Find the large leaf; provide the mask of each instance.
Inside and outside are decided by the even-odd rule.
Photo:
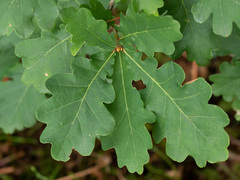
[[[95,145],[95,140],[96,136],[102,136],[110,134],[114,126],[114,120],[112,116],[105,107],[103,103],[111,103],[115,97],[113,86],[107,82],[106,75],[111,75],[112,73],[113,53],[110,52],[96,56],[91,60],[84,58],[79,58],[74,61],[72,67],[74,72],[71,74],[61,74],[51,77],[47,82],[47,88],[53,93],[53,97],[43,103],[39,108],[37,112],[37,116],[40,121],[47,124],[47,126],[41,136],[41,142],[46,143],[52,143],[52,155],[54,159],[65,161],[69,159],[69,156],[73,148],[83,155],[90,155]]]
[[[212,86],[214,95],[218,96],[222,95],[224,100],[228,102],[230,102],[236,99],[240,99],[240,62],[237,62],[236,65],[232,65],[226,62],[225,62],[221,64],[220,69],[221,73],[212,75],[208,78],[213,82],[213,85]]]
[[[58,10],[56,6],[53,1],[54,0],[37,0],[33,1],[29,0],[30,1],[22,0],[1,0],[0,5],[0,35],[10,34],[14,29],[18,35],[23,38],[27,38],[28,37],[33,33],[35,28],[34,27],[32,19],[33,19],[34,15],[39,25],[43,30],[50,29],[53,27],[54,23],[55,20],[58,15]]]
[[[22,57],[23,63],[25,70],[22,79],[24,83],[29,84],[33,84],[38,91],[42,93],[50,92],[45,88],[45,83],[48,78],[55,74],[69,72],[71,72],[70,65],[73,58],[71,54],[70,49],[71,45],[69,41],[72,36],[67,31],[62,30],[57,34],[55,35],[51,33],[42,33],[42,37],[35,39],[31,39],[25,40],[19,44],[16,48],[16,52],[17,56]]]
[[[24,127],[30,127],[36,123],[35,112],[40,103],[45,99],[44,95],[39,94],[32,86],[28,86],[24,85],[21,81],[21,77],[22,73],[21,64],[17,64],[17,65],[8,76],[12,78],[13,80],[5,82],[0,82],[0,128],[2,128],[5,133],[12,133],[16,130],[23,130]]]
[[[202,167],[205,166],[207,161],[212,163],[226,160],[228,156],[227,148],[229,144],[229,139],[227,134],[223,129],[229,122],[228,118],[224,111],[218,107],[207,103],[211,95],[211,87],[205,80],[201,78],[192,83],[181,86],[184,78],[184,73],[180,66],[172,62],[167,63],[158,69],[156,69],[157,65],[157,61],[153,58],[149,58],[144,61],[141,61],[141,54],[130,54],[125,51],[128,57],[128,61],[132,63],[130,66],[135,75],[135,79],[142,79],[146,85],[146,89],[142,90],[141,93],[146,108],[153,111],[157,116],[157,120],[154,126],[153,135],[155,142],[159,143],[163,138],[167,138],[166,145],[166,153],[174,160],[181,162],[189,155],[194,158],[198,166]]]
[[[143,11],[147,13],[148,14],[158,14],[158,8],[162,7],[163,5],[163,0],[147,0],[149,1],[143,0],[132,0],[132,5],[134,9],[135,12],[139,12],[141,10],[145,10]]]
[[[177,20],[181,23],[181,31],[183,35],[183,39],[175,43],[176,50],[172,56],[173,59],[177,59],[182,55],[183,51],[186,51],[188,60],[192,61],[196,61],[200,65],[206,65],[208,61],[212,58],[212,51],[217,50],[221,47],[221,42],[219,37],[213,33],[212,27],[212,23],[211,18],[204,23],[200,24],[195,21],[191,12],[191,6],[198,0],[184,0],[180,1],[170,0],[166,0],[165,5],[161,12],[163,12],[167,10],[167,14],[171,15]]]
[[[145,53],[150,56],[153,56],[154,52],[162,52],[168,55],[172,54],[175,49],[173,43],[181,39],[182,37],[180,30],[180,24],[171,17],[169,16],[159,16],[157,17],[153,15],[150,16],[144,13],[138,14],[133,12],[133,11],[130,7],[127,12],[126,17],[121,14],[121,20],[120,27],[117,29],[120,33],[120,41],[118,42],[127,44],[132,43],[136,44],[136,46],[140,51]]]
[[[192,8],[192,10],[194,17],[196,21],[202,23],[206,21],[212,13],[213,15],[213,29],[216,34],[227,37],[231,35],[232,29],[232,25],[234,21],[238,26],[240,29],[240,10],[239,12],[240,6],[240,0],[198,0]]]
[[[105,50],[113,50],[116,46],[114,42],[110,37],[108,32],[107,31],[107,24],[102,20],[98,20],[94,19],[94,18],[89,10],[85,8],[76,9],[72,7],[69,7],[71,8],[61,10],[61,14],[63,19],[63,21],[67,23],[66,30],[70,32],[73,36],[72,40],[74,44],[74,47],[75,51],[72,51],[73,54],[75,54],[83,44],[84,43],[85,43],[89,46],[98,46]],[[75,46],[80,47],[76,48]]]
[[[115,148],[117,154],[117,158],[119,167],[127,166],[128,170],[132,173],[136,171],[140,174],[143,172],[143,164],[148,163],[149,157],[147,150],[152,148],[152,144],[151,137],[148,131],[145,126],[146,123],[150,123],[154,122],[155,118],[154,114],[148,111],[143,108],[143,103],[138,92],[132,85],[133,75],[133,71],[127,67],[128,63],[124,53],[119,53],[114,66],[113,83],[114,88],[116,92],[116,97],[115,101],[111,104],[107,106],[109,111],[113,114],[116,122],[116,125],[112,133],[108,136],[101,138],[103,149]]]

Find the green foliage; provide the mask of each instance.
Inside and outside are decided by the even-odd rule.
[[[34,25],[32,19],[34,17],[39,26],[42,30],[50,30],[54,25],[55,20],[58,16],[58,9],[53,0],[40,0],[32,1],[16,0],[18,1],[12,0],[1,0],[0,5],[0,35],[10,34],[14,29],[20,37],[26,38],[30,36],[31,36],[34,31]]]
[[[240,10],[239,12],[240,4],[240,0],[220,0],[222,1],[216,0],[198,0],[192,8],[192,11],[194,15],[195,20],[198,22],[202,23],[206,21],[212,13],[213,15],[213,29],[214,33],[225,37],[231,36],[230,35],[232,31],[232,25],[234,21],[238,26],[240,29]]]
[[[119,167],[126,166],[130,172],[143,173],[143,167],[149,160],[148,150],[152,148],[151,133],[155,143],[159,143],[166,137],[166,154],[175,161],[182,162],[188,156],[192,156],[199,167],[204,167],[207,162],[213,163],[226,160],[228,156],[229,137],[223,128],[229,124],[228,116],[217,106],[207,104],[212,94],[211,87],[202,77],[193,82],[183,85],[184,73],[181,67],[172,61],[165,64],[159,68],[155,57],[155,52],[160,52],[170,56],[175,59],[179,57],[186,51],[188,60],[195,61],[200,65],[207,65],[215,50],[220,55],[233,54],[237,60],[239,56],[239,28],[240,24],[239,5],[239,0],[226,1],[206,0],[192,0],[172,1],[152,0],[148,1],[138,0],[117,0],[113,1],[107,0],[41,0],[29,1],[1,0],[0,8],[0,78],[10,77],[12,81],[0,82],[0,127],[7,133],[12,133],[16,130],[21,130],[25,127],[31,127],[35,122],[35,109],[38,120],[46,125],[40,139],[42,143],[52,143],[51,154],[55,160],[67,161],[73,149],[86,156],[91,154],[94,148],[96,138],[100,140],[104,150],[115,148]],[[239,113],[240,105],[239,82],[240,63],[236,62],[232,65],[224,62],[221,68],[222,73],[209,77],[214,82],[213,89],[215,95],[223,95],[224,100],[233,101],[233,108]],[[146,88],[139,91],[133,87],[132,81],[142,80]],[[44,98],[44,94],[52,96],[39,105]],[[114,20],[120,18],[120,25],[115,25]],[[237,23],[232,33],[232,22]],[[115,7],[120,7],[115,12]],[[237,120],[240,114],[236,114]],[[220,36],[230,36],[225,38]],[[214,16],[209,18],[210,14]]]
[[[118,29],[120,33],[120,43],[131,44],[129,43],[135,44],[139,51],[143,52],[150,56],[153,56],[154,52],[162,52],[168,55],[172,54],[175,49],[173,43],[174,42],[179,40],[183,37],[179,31],[180,27],[179,23],[169,16],[160,17],[156,17],[152,15],[150,16],[144,13],[138,14],[134,13],[131,8],[129,8],[125,17],[121,14],[121,23]]]
[[[43,32],[41,37],[36,39],[31,39],[25,40],[18,44],[16,48],[16,55],[22,58],[23,62],[23,66],[25,69],[22,79],[24,83],[29,84],[33,84],[38,91],[42,93],[47,93],[48,91],[45,86],[45,83],[48,78],[55,74],[67,72],[71,72],[70,65],[73,58],[70,52],[70,48],[71,46],[69,40],[72,36],[64,30],[57,32],[57,34],[47,33]]]
[[[226,38],[222,38],[223,44],[222,42],[222,47],[217,53],[218,55],[223,56],[230,54],[234,56],[233,62],[234,62],[240,59],[240,53],[239,49],[240,43],[240,29],[239,29],[235,26],[233,27],[233,31],[231,35],[232,36],[230,36]]]
[[[73,147],[83,155],[90,155],[94,147],[96,135],[104,136],[109,135],[115,124],[113,118],[106,108],[103,103],[112,103],[115,97],[113,86],[106,81],[106,75],[112,75],[113,52],[106,53],[97,55],[90,61],[85,58],[78,58],[72,63],[73,74],[62,74],[56,75],[49,79],[46,84],[48,89],[53,93],[53,97],[43,103],[39,108],[37,112],[37,116],[40,121],[48,124],[41,137],[41,141],[47,143],[52,143],[52,157],[58,160],[68,160]]]
[[[31,86],[24,85],[21,81],[22,71],[22,67],[19,63],[9,71],[7,75],[12,80],[5,82],[0,82],[0,126],[4,131],[6,133],[12,133],[16,130],[23,130],[24,127],[30,127],[35,124],[36,120],[34,115],[37,108],[44,99],[44,95],[40,94]]]
[[[147,87],[141,92],[146,108],[156,113],[157,119],[153,131],[153,138],[157,144],[164,138],[167,138],[166,150],[167,154],[173,159],[181,163],[190,154],[195,160],[199,167],[202,167],[206,165],[206,161],[212,162],[212,163],[225,160],[228,156],[227,148],[229,144],[228,136],[222,127],[226,126],[229,122],[227,115],[217,106],[208,105],[207,103],[211,95],[211,89],[204,79],[199,79],[192,83],[181,86],[184,79],[184,73],[180,66],[172,62],[167,63],[156,71],[157,64],[155,59],[150,58],[143,61],[140,60],[140,55],[130,54],[126,53],[131,63],[130,67],[134,70],[136,79],[142,79],[145,83]]]
[[[221,46],[221,41],[219,37],[213,33],[212,27],[212,23],[211,18],[204,23],[200,24],[195,21],[191,12],[192,5],[197,1],[195,0],[183,0],[178,2],[171,0],[166,0],[164,8],[161,9],[160,13],[167,10],[167,14],[172,16],[181,23],[181,31],[183,34],[183,39],[175,43],[176,50],[172,56],[173,59],[177,59],[182,55],[183,51],[186,51],[188,60],[192,61],[196,61],[200,65],[206,65],[212,57],[212,50],[218,50]]]
[[[221,64],[220,69],[221,73],[212,75],[211,74],[210,79],[213,83],[212,88],[213,86],[213,91],[214,95],[218,96],[222,95],[224,100],[228,102],[233,102],[233,105],[234,109],[239,110],[240,108],[240,90],[239,92],[240,86],[240,62],[236,62],[236,64],[234,65],[225,62]],[[237,114],[235,119],[239,119],[239,114]]]
[[[118,163],[119,167],[127,166],[129,171],[132,172],[136,171],[139,173],[143,173],[143,168],[142,164],[148,163],[149,157],[147,150],[152,148],[151,137],[145,125],[147,123],[152,123],[155,121],[155,117],[153,113],[143,108],[143,103],[139,94],[137,90],[132,87],[132,83],[133,77],[134,72],[128,67],[128,59],[126,54],[122,52],[117,54],[116,61],[114,67],[114,73],[112,77],[113,83],[114,88],[116,93],[116,98],[113,104],[107,106],[109,110],[113,116],[116,122],[115,128],[109,136],[103,137],[101,138],[103,149],[115,148],[118,158]]]

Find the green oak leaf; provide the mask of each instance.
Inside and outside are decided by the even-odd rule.
[[[110,20],[114,18],[111,11],[109,9],[105,9],[103,5],[97,0],[89,0],[89,4],[91,5],[84,4],[80,6],[86,8],[90,10],[93,16],[96,20],[102,19],[102,20],[106,21]],[[112,21],[107,24],[111,25],[114,25],[114,21]]]
[[[54,22],[56,18],[58,15],[58,9],[53,0],[37,0],[33,1],[19,0],[1,0],[0,5],[0,35],[10,34],[13,30],[15,30],[18,36],[22,38],[26,38],[30,37],[32,33],[33,33],[35,28],[33,22],[33,17],[35,17],[39,26],[44,30],[48,30],[52,28],[54,26]]]
[[[65,23],[67,23],[66,30],[70,32],[73,36],[72,39],[73,44],[74,42],[74,52],[72,48],[72,54],[75,54],[74,55],[78,52],[81,46],[85,43],[89,46],[98,46],[102,48],[104,50],[113,50],[116,46],[114,42],[110,37],[108,32],[107,31],[107,24],[102,20],[97,20],[94,18],[89,10],[85,8],[76,9],[72,7],[66,9],[63,9],[61,12],[62,18]],[[79,48],[76,48],[76,46],[79,47]]]
[[[122,52],[118,54],[114,66],[114,73],[112,77],[113,81],[113,85],[116,93],[116,97],[115,101],[111,104],[107,106],[109,110],[113,116],[116,122],[116,125],[113,131],[109,136],[101,137],[102,146],[104,150],[115,148],[119,167],[127,166],[129,172],[138,172],[140,175],[143,171],[143,165],[149,161],[149,156],[147,150],[152,148],[152,142],[151,137],[145,125],[147,123],[153,123],[155,119],[154,114],[147,110],[143,108],[143,103],[138,92],[132,85],[133,75],[133,71],[127,67],[128,65],[127,59],[125,54]]]
[[[154,52],[162,52],[168,55],[172,54],[175,49],[173,42],[179,41],[182,37],[180,30],[180,24],[176,21],[170,16],[159,16],[157,17],[153,15],[150,16],[144,13],[138,14],[133,12],[133,11],[130,7],[127,11],[126,17],[121,14],[121,19],[120,26],[118,29],[120,36],[120,43],[124,43],[127,44],[131,43],[135,44],[139,51],[143,52],[149,56],[153,56]]]
[[[21,82],[22,70],[22,64],[18,64],[12,68],[10,73],[7,75],[13,80],[5,82],[0,82],[0,128],[2,128],[5,133],[12,133],[16,130],[22,130],[26,127],[31,127],[36,123],[35,112],[40,103],[45,99],[44,95],[39,94],[32,86],[27,86]]]
[[[59,15],[59,11],[56,5],[53,0],[37,0],[36,3],[34,13],[36,20],[37,23],[42,30],[48,30],[52,29],[55,24],[55,21],[56,19]]]
[[[145,13],[149,14],[153,14],[158,15],[158,8],[162,7],[164,3],[163,4],[163,0],[146,0],[148,1],[144,0],[132,0],[132,5],[135,12],[139,12],[140,10],[144,10]]]
[[[222,95],[224,100],[228,102],[230,102],[236,99],[240,99],[240,62],[237,62],[236,65],[229,64],[228,62],[225,62],[221,64],[220,69],[221,73],[212,75],[208,78],[213,82],[213,85],[212,86],[214,95],[218,96]]]
[[[206,21],[212,13],[213,15],[213,27],[214,33],[223,36],[227,37],[231,35],[232,29],[232,25],[234,21],[238,26],[240,29],[240,10],[239,12],[240,6],[240,0],[199,0],[193,5],[192,10],[193,14],[196,21],[202,23]]]
[[[62,10],[62,8],[66,8],[73,7],[78,8],[83,4],[89,4],[89,0],[58,0],[58,5]]]
[[[60,30],[57,34],[53,34],[48,32],[42,32],[42,37],[35,39],[31,39],[25,40],[18,44],[15,51],[17,56],[22,57],[23,63],[25,70],[23,74],[22,81],[28,85],[33,84],[36,89],[41,93],[45,93],[49,92],[45,86],[45,83],[48,78],[55,74],[69,72],[71,72],[70,64],[74,57],[72,56],[70,51],[71,45],[70,40],[72,36],[64,30]]]
[[[174,19],[178,20],[181,24],[181,31],[183,35],[183,39],[175,43],[176,50],[172,56],[173,59],[176,59],[180,57],[184,51],[186,51],[188,60],[192,61],[196,61],[200,65],[206,65],[211,58],[212,60],[212,51],[215,51],[221,48],[221,41],[219,37],[213,33],[212,26],[212,22],[210,18],[205,22],[201,24],[195,21],[191,12],[191,6],[198,0],[183,0],[177,2],[173,0],[166,0],[164,8],[162,9],[160,13],[167,10],[167,14],[173,16]]]
[[[149,58],[144,61],[141,61],[141,53],[131,54],[125,51],[126,55],[128,56],[128,60],[131,64],[129,66],[135,74],[135,79],[142,79],[147,88],[140,91],[145,105],[146,109],[153,111],[157,116],[157,120],[154,125],[153,134],[154,142],[159,143],[164,138],[166,138],[166,153],[174,160],[181,162],[189,155],[193,157],[199,167],[205,166],[207,161],[212,163],[226,160],[228,156],[227,148],[229,144],[229,138],[223,127],[224,127],[229,123],[229,119],[224,111],[218,107],[207,103],[211,95],[211,87],[204,79],[200,78],[194,82],[189,84],[181,85],[184,79],[184,73],[181,67],[175,63],[171,62],[166,63],[157,70],[157,62],[154,58]]]
[[[109,103],[113,102],[115,95],[112,85],[108,83],[106,76],[112,74],[112,66],[114,58],[113,57],[114,52],[109,52],[92,56],[92,60],[82,57],[80,57],[74,60],[72,65],[73,73],[56,75],[50,78],[46,83],[48,89],[53,93],[53,97],[43,103],[37,111],[37,116],[40,121],[47,124],[47,126],[41,136],[41,142],[46,143],[52,143],[52,157],[57,160],[67,161],[73,148],[83,155],[90,155],[94,147],[96,136],[104,136],[110,134],[110,133],[114,127],[114,120],[112,116],[104,105],[104,103]]]
[[[223,43],[222,44],[222,48],[218,51],[217,52],[218,55],[223,56],[231,54],[234,55],[235,58],[238,59],[240,58],[240,53],[239,49],[240,45],[240,29],[239,29],[234,25],[232,34],[228,37],[226,38],[222,38]]]

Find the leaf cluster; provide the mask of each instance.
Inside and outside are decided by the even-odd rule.
[[[155,52],[161,52],[176,60],[186,50],[188,61],[195,61],[200,65],[207,65],[215,52],[220,55],[235,54],[235,64],[231,65],[226,63],[221,66],[221,74],[211,76],[210,80],[214,82],[213,87],[214,95],[222,95],[226,101],[234,101],[233,107],[240,110],[239,77],[240,65],[237,61],[240,56],[237,49],[239,42],[240,15],[238,10],[240,5],[239,0],[230,1],[190,0],[175,1],[171,0],[117,0],[113,1],[105,0],[39,0],[28,2],[21,0],[1,0],[0,5],[0,67],[0,78],[8,77],[9,81],[0,83],[0,126],[4,132],[9,133],[31,126],[35,123],[35,110],[37,119],[47,125],[41,136],[41,143],[52,143],[51,155],[55,160],[67,161],[73,148],[84,156],[92,154],[96,139],[100,140],[104,150],[114,148],[117,155],[119,167],[126,166],[130,172],[143,173],[143,165],[149,161],[148,151],[153,145],[152,138],[155,143],[159,143],[166,138],[166,154],[176,161],[181,162],[185,160],[187,156],[192,156],[199,167],[204,167],[207,162],[213,163],[226,160],[228,156],[229,137],[223,128],[228,125],[229,120],[225,112],[217,106],[208,104],[212,91],[211,87],[202,77],[193,82],[183,85],[185,75],[181,67],[173,61],[169,61],[159,68],[157,61],[154,56]],[[147,88],[139,91],[131,84],[140,79]],[[152,136],[146,125],[152,126]],[[49,94],[50,98],[46,100],[43,94]],[[120,25],[113,22],[120,18]],[[231,91],[224,87],[233,86]],[[115,12],[116,8],[122,11],[119,13]],[[142,55],[148,56],[144,61]],[[232,41],[234,45],[228,46]]]

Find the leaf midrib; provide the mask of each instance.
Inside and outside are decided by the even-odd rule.
[[[78,110],[75,117],[74,118],[73,122],[71,123],[69,124],[71,124],[66,136],[65,137],[65,138],[59,152],[57,156],[58,157],[65,143],[72,128],[77,118],[78,120],[79,118],[79,122],[80,120],[80,118],[78,116],[81,110],[83,103],[90,88],[92,84],[98,76],[99,74],[105,66],[108,63],[112,56],[115,52],[116,51],[113,51],[105,62],[98,71],[90,83],[85,93],[84,94],[83,98],[78,101],[82,101],[81,102],[79,106]],[[78,123],[81,124],[80,122]],[[82,130],[81,126],[80,127]]]
[[[134,64],[138,65],[136,66],[140,68],[138,69],[140,69],[155,83],[163,92],[173,103],[177,108],[186,118],[202,135],[206,138],[207,138],[196,126],[188,117],[176,103],[173,99],[161,86],[156,80],[141,67],[125,50],[124,49],[124,53],[134,62]]]

